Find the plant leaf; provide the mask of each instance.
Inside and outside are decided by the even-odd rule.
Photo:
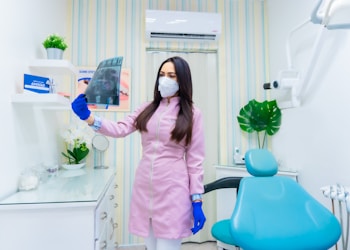
[[[82,148],[75,148],[73,149],[73,153],[75,156],[75,161],[77,164],[88,155],[89,151],[90,150],[86,147]]]
[[[281,125],[282,115],[281,111],[278,106],[276,100],[259,102],[254,99],[252,99],[243,107],[241,109],[238,116],[237,115],[237,120],[241,129],[246,132],[251,133],[256,131],[258,136],[259,132],[265,131],[270,137],[279,131]]]

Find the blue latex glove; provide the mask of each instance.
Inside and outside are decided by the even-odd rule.
[[[80,94],[72,103],[71,105],[74,112],[81,120],[87,120],[91,113],[89,109],[88,110],[87,99],[85,95],[86,94]]]
[[[202,210],[202,202],[192,202],[193,211],[194,223],[194,227],[191,229],[193,234],[195,234],[202,229],[206,220],[206,218]]]

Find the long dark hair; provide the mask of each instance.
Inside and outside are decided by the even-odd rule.
[[[192,95],[193,91],[192,84],[191,72],[188,63],[181,57],[176,56],[167,59],[159,67],[154,89],[154,98],[152,102],[139,114],[135,121],[135,125],[137,129],[141,132],[147,132],[147,123],[158,107],[162,99],[162,98],[158,89],[158,85],[159,75],[162,67],[165,63],[170,62],[174,63],[175,71],[176,75],[179,86],[178,96],[180,97],[180,101],[179,105],[180,107],[175,127],[171,133],[171,139],[176,141],[178,143],[184,138],[186,137],[186,145],[190,144],[192,137],[193,115],[193,106]]]

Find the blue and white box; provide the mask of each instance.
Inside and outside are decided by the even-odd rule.
[[[27,90],[38,93],[50,93],[51,82],[50,78],[39,76],[24,74],[24,89]]]

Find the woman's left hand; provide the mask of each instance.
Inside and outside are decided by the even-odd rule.
[[[203,228],[204,224],[205,224],[206,218],[202,210],[202,202],[192,202],[193,211],[194,223],[194,227],[191,229],[193,234],[195,234]]]

